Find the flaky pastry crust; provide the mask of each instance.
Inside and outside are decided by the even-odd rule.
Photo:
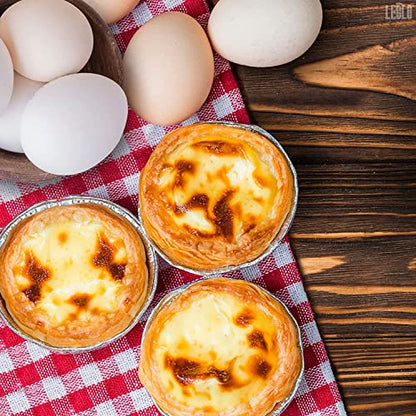
[[[16,323],[26,334],[51,346],[75,348],[92,346],[113,337],[128,327],[146,300],[148,277],[145,248],[139,235],[127,221],[107,208],[93,204],[78,204],[50,208],[40,212],[19,223],[9,235],[0,253],[0,291],[8,311]]]
[[[297,327],[284,307],[265,291],[249,282],[220,278],[198,282],[186,289],[161,309],[150,323],[143,340],[139,370],[140,379],[160,408],[172,416],[268,416],[277,404],[283,401],[292,393],[302,369],[302,355]]]
[[[265,252],[280,230],[292,207],[294,194],[294,178],[285,156],[274,144],[260,134],[237,127],[215,124],[202,123],[180,128],[166,135],[156,148],[141,174],[139,189],[140,208],[143,225],[152,242],[175,264],[201,272],[211,272],[229,266],[238,266],[256,259]]]

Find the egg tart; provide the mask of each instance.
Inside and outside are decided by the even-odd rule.
[[[89,203],[48,208],[21,221],[12,229],[0,251],[0,291],[8,312],[20,330],[25,334],[52,347],[78,348],[91,346],[111,338],[127,328],[145,302],[149,283],[145,249],[140,236],[129,222],[106,207]]]
[[[139,370],[140,379],[160,409],[171,416],[267,416],[280,404],[287,404],[294,392],[303,369],[303,361],[298,328],[286,308],[266,291],[251,283],[229,279],[216,278],[195,283],[161,305],[152,315],[144,333]]]
[[[279,232],[283,224],[294,208],[296,198],[294,174],[285,153],[261,133],[242,127],[218,124],[201,123],[180,128],[166,135],[158,145],[141,173],[139,189],[140,208],[143,225],[150,239],[162,255],[174,264],[200,272],[214,272],[225,267],[242,265],[256,259],[266,251]]]

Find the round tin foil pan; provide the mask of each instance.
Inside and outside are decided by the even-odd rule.
[[[155,251],[142,231],[139,223],[136,217],[127,210],[116,204],[109,201],[93,197],[85,196],[70,196],[59,200],[49,200],[41,202],[32,206],[20,214],[5,227],[0,234],[0,252],[12,230],[22,221],[44,210],[57,206],[64,206],[82,204],[92,204],[99,205],[106,208],[129,222],[134,228],[140,236],[146,252],[149,281],[148,284],[148,291],[145,302],[142,307],[126,329],[109,339],[87,347],[74,348],[66,347],[55,347],[30,336],[20,329],[9,313],[4,300],[0,295],[0,315],[8,327],[14,332],[26,340],[58,353],[77,353],[95,350],[103,347],[126,334],[136,325],[149,306],[154,296],[157,285],[158,266]]]
[[[262,135],[278,148],[285,158],[293,176],[294,184],[294,190],[291,204],[291,208],[284,221],[279,231],[265,252],[255,259],[249,262],[238,265],[234,265],[222,267],[215,270],[206,271],[196,270],[177,263],[173,260],[157,246],[148,235],[143,225],[142,214],[140,208],[140,200],[138,208],[138,215],[142,230],[154,247],[156,251],[166,262],[175,267],[194,274],[204,276],[217,276],[223,273],[227,273],[236,270],[258,264],[261,261],[275,250],[289,231],[294,219],[297,207],[299,190],[297,178],[297,173],[292,162],[283,148],[273,135],[256,125],[248,125],[224,121],[212,121],[195,124],[216,124],[239,128]]]
[[[266,293],[278,302],[285,310],[294,323],[298,333],[298,344],[301,354],[301,368],[295,384],[290,394],[283,400],[276,404],[272,412],[266,416],[279,416],[288,406],[293,399],[299,387],[304,371],[305,366],[303,348],[300,328],[296,320],[285,304],[272,294],[260,286],[256,285],[260,290]],[[141,351],[143,348],[143,343],[147,333],[152,323],[159,313],[184,291],[196,284],[205,279],[200,279],[191,283],[178,288],[165,295],[156,306],[151,313],[147,321],[143,332],[141,346]],[[154,401],[156,407],[163,416],[173,416],[161,409],[159,405]]]

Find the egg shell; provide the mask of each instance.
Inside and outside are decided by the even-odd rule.
[[[0,38],[0,115],[6,109],[9,104],[12,94],[14,80],[13,69],[12,61],[8,50],[4,42]]]
[[[208,39],[204,31],[197,21],[188,15],[177,12],[168,12],[158,16],[148,22],[136,32],[128,46],[124,57],[125,89],[131,106],[140,117],[153,124],[164,126],[180,123],[188,118],[201,108],[209,93],[213,82],[214,74],[214,64],[213,53]]]
[[[17,73],[14,74],[14,84],[13,93],[9,105],[5,111],[0,114],[0,148],[13,152],[19,153],[23,153],[23,151],[20,140],[20,132],[22,116],[28,102],[39,88],[44,84],[40,82],[34,81],[23,77]]]
[[[21,141],[24,152],[31,162],[41,169],[49,173],[57,175],[67,175],[76,174],[87,170],[96,165],[111,153],[121,138],[126,123],[128,108],[126,96],[120,86],[113,81],[100,75],[86,73],[70,75],[57,79],[45,85],[37,91],[32,99],[27,105],[22,118],[21,135]]]
[[[214,8],[209,19],[208,29],[210,38],[214,48],[220,55],[233,62],[243,65],[255,67],[270,67],[285,64],[299,57],[309,49],[318,36],[322,23],[322,7],[319,0],[220,0]]]
[[[6,10],[0,19],[0,36],[6,44],[11,55],[15,70],[25,77],[36,81],[47,82],[64,75],[78,72],[84,67],[91,55],[93,48],[93,32],[87,19],[79,9],[64,0],[21,0]]]
[[[96,10],[101,16],[107,24],[111,24],[118,21],[124,17],[133,10],[140,0],[83,0],[88,4]]]

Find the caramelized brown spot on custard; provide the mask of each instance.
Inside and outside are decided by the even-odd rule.
[[[248,233],[256,227],[256,225],[255,224],[251,224],[249,225],[244,229],[244,233],[246,234]]]
[[[23,271],[23,273],[27,278],[33,282],[27,289],[23,290],[23,292],[25,295],[31,302],[36,303],[41,299],[41,291],[43,283],[50,278],[51,273],[49,269],[41,265],[38,259],[31,253],[26,255],[25,264]]]
[[[254,314],[249,308],[245,309],[236,317],[234,321],[237,326],[244,327],[251,325],[255,318]]]
[[[263,378],[267,378],[268,374],[270,373],[271,367],[271,366],[267,361],[263,360],[259,362],[256,368],[257,374]]]
[[[178,382],[183,386],[188,386],[198,380],[204,380],[209,378],[213,378],[217,379],[223,389],[228,389],[241,387],[243,385],[233,378],[232,369],[235,359],[223,370],[217,368],[213,365],[202,364],[198,362],[181,357],[177,358],[172,357],[167,354],[165,357],[165,368],[170,369]]]
[[[113,249],[110,245],[106,239],[101,236],[99,239],[97,252],[94,256],[93,258],[93,262],[96,267],[109,268],[112,263],[113,257]]]
[[[192,147],[198,148],[204,150],[209,153],[212,153],[218,155],[233,155],[241,153],[240,149],[235,145],[228,143],[220,141],[202,141],[192,145]]]
[[[58,236],[58,240],[61,245],[63,245],[67,242],[68,238],[68,234],[65,232],[60,232]]]
[[[110,265],[109,270],[110,273],[115,280],[122,280],[125,274],[126,264],[116,264],[114,263]]]
[[[263,350],[266,351],[268,350],[266,341],[265,340],[263,334],[260,330],[255,330],[247,336],[248,341],[251,348],[258,348]]]
[[[213,210],[215,218],[215,223],[219,234],[223,235],[225,238],[230,239],[233,235],[233,213],[229,205],[229,201],[233,194],[233,191],[228,191],[215,205]]]
[[[182,205],[176,205],[174,209],[176,215],[181,215],[185,214],[188,210],[197,208],[201,208],[205,210],[206,212],[208,209],[209,201],[209,197],[205,194],[195,194],[186,204]]]
[[[88,305],[91,299],[91,295],[87,294],[82,294],[80,295],[76,295],[72,296],[69,300],[70,303],[80,308],[86,308]]]
[[[265,360],[261,357],[259,356],[255,356],[252,362],[252,370],[254,374],[255,375],[265,379],[267,378],[272,368],[272,366]]]
[[[102,268],[108,271],[114,280],[118,281],[122,280],[125,274],[126,264],[124,263],[116,263],[114,260],[114,253],[115,249],[103,235],[99,237],[96,254],[93,257],[92,261],[94,265],[99,268]]]
[[[175,167],[177,172],[176,175],[174,185],[177,187],[183,187],[184,183],[184,174],[187,173],[194,173],[195,169],[195,168],[194,164],[190,161],[182,160],[180,160],[176,162]]]
[[[41,297],[41,291],[39,286],[35,284],[33,284],[28,288],[24,290],[23,291],[23,292],[28,299],[33,303],[38,303]]]
[[[209,197],[205,194],[199,194],[192,196],[191,200],[189,204],[192,207],[196,207],[207,208],[209,203]]]
[[[166,354],[165,361],[165,367],[170,369],[177,381],[181,384],[185,386],[193,383],[196,379],[200,377],[201,369],[201,365],[194,361],[183,358],[173,358]]]
[[[235,191],[228,191],[223,196],[213,207],[213,216],[210,215],[209,210],[209,204],[210,200],[208,195],[202,193],[193,195],[190,200],[183,205],[174,205],[173,208],[175,215],[180,216],[185,215],[187,211],[194,209],[201,209],[205,212],[207,220],[211,222],[215,226],[216,230],[213,234],[201,232],[190,227],[187,228],[189,232],[199,236],[207,238],[215,236],[222,236],[229,240],[233,237],[233,212],[229,205],[229,201]]]
[[[231,380],[231,372],[229,369],[223,370],[219,370],[215,367],[211,365],[208,369],[207,374],[214,377],[222,384],[229,384]]]

